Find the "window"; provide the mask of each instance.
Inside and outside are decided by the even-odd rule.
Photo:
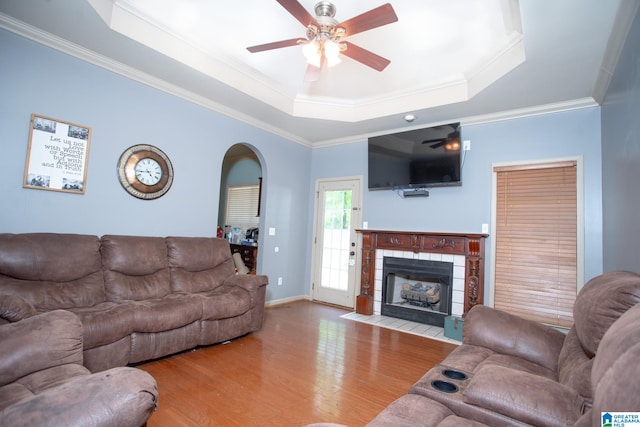
[[[528,319],[562,327],[569,327],[573,324],[572,311],[577,291],[577,240],[577,177],[575,161],[538,164],[494,167],[496,185],[494,307]]]
[[[246,228],[257,227],[260,219],[258,215],[260,191],[260,186],[257,184],[253,185],[245,185],[229,186],[227,192],[226,219],[225,224],[235,226],[241,228]]]

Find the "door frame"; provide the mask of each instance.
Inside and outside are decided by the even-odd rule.
[[[324,183],[358,180],[360,189],[357,200],[352,197],[352,206],[356,205],[359,209],[360,213],[359,221],[352,225],[353,229],[358,229],[362,228],[362,216],[363,186],[364,178],[361,174],[355,176],[351,176],[327,178],[318,178],[315,183],[314,196],[313,218],[312,239],[311,243],[312,247],[310,268],[309,293],[309,299],[314,300],[314,291],[313,287],[316,276],[316,270],[320,265],[318,258],[317,243],[317,238],[316,234],[318,225],[318,211],[319,189],[321,184]],[[355,308],[356,298],[359,292],[361,276],[361,237],[355,238],[355,265],[352,267],[355,268],[354,282],[353,308]]]

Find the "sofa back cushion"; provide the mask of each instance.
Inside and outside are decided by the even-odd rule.
[[[171,293],[165,239],[161,237],[127,236],[106,235],[101,238],[102,244],[101,248],[105,282],[106,296],[109,301],[136,300],[143,300],[163,297]]]
[[[592,400],[591,371],[593,364],[593,358],[585,352],[578,338],[575,326],[567,333],[559,356],[558,367],[558,378],[561,383],[571,388],[580,394],[589,404]]]
[[[69,311],[61,310],[55,310],[34,316],[12,323],[0,326],[0,387],[10,383],[26,375],[49,368],[69,364],[81,365],[83,360],[83,332],[82,325],[78,317]]]
[[[223,284],[226,279],[234,274],[234,266],[228,241],[218,238],[176,237],[167,237],[167,243],[169,263],[171,274],[171,287],[174,292],[182,292],[193,293],[213,290]]]
[[[17,295],[32,304],[37,310],[43,311],[91,306],[106,301],[100,253],[100,242],[98,237],[89,235],[43,233],[10,234],[0,234],[0,293]]]
[[[590,280],[580,291],[574,304],[574,323],[577,335],[582,346],[589,356],[595,355],[603,336],[614,322],[624,313],[640,301],[640,275],[632,272],[617,271],[605,273]]]

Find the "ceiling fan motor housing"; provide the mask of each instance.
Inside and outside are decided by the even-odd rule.
[[[335,7],[331,2],[323,1],[316,4],[314,8],[316,15],[316,22],[319,24],[320,28],[318,28],[312,24],[308,26],[306,35],[308,40],[329,40],[336,41],[344,35],[344,28],[336,28],[338,21],[334,18],[336,11]]]

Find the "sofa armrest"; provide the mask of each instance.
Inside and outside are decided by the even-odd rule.
[[[557,426],[566,426],[573,425],[584,412],[584,399],[572,389],[556,381],[533,374],[501,366],[489,365],[481,368],[475,373],[463,393],[463,402],[493,411],[519,421],[532,425]]]
[[[479,305],[474,307],[466,314],[463,330],[463,343],[487,348],[498,353],[519,357],[538,364],[557,373],[559,355],[565,339],[565,334],[555,329],[536,322],[524,319],[486,306]]]
[[[82,325],[78,317],[69,311],[55,310],[30,317],[20,321],[0,326],[0,386],[8,384],[26,375],[52,367],[68,364],[77,364],[82,365],[83,355]]]
[[[4,294],[0,294],[0,320],[6,321],[0,323],[15,322],[35,315],[37,312],[33,305],[24,299],[16,295]]]
[[[11,405],[3,410],[0,424],[14,427],[31,426],[91,426],[95,427],[118,426],[143,426],[156,408],[158,392],[156,382],[151,375],[139,369],[127,367],[119,367],[102,372],[74,377],[58,385],[45,390],[34,396]]]
[[[265,275],[244,275],[241,274],[229,276],[224,282],[223,285],[230,286],[238,286],[243,288],[249,292],[252,293],[256,292],[259,288],[268,284],[268,277]]]

